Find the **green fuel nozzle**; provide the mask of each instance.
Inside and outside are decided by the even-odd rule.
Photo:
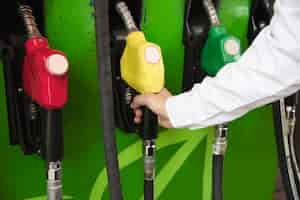
[[[241,51],[240,44],[240,40],[236,37],[227,32],[226,28],[220,22],[218,17],[217,12],[211,0],[204,0],[204,6],[206,9],[210,20],[211,26],[210,30],[208,34],[208,38],[202,52],[201,60],[202,68],[207,74],[211,76],[215,76],[222,67],[227,64],[236,61],[240,57]]]

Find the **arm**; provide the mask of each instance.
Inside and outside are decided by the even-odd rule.
[[[275,13],[270,25],[264,29],[238,62],[226,65],[214,78],[207,77],[201,84],[196,84],[191,91],[167,99],[166,106],[167,115],[173,127],[179,128],[184,127],[199,128],[226,122],[233,120],[243,115],[253,109],[266,104],[293,93],[300,89],[300,7],[299,0],[278,0],[275,4]]]

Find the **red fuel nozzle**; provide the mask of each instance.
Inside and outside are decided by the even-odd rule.
[[[68,85],[67,81],[68,63],[66,56],[63,52],[56,50],[50,48],[47,39],[41,36],[30,7],[26,5],[21,5],[19,10],[24,20],[24,23],[28,33],[29,38],[25,44],[25,56],[23,70],[23,85],[25,93],[32,98],[33,101],[46,109],[59,109],[63,107],[67,101],[67,89]]]
[[[33,37],[27,40],[25,44],[25,48],[26,50],[23,68],[23,85],[25,93],[29,96],[38,104],[44,108],[49,109],[59,109],[63,107],[67,101],[68,96],[67,91],[68,87],[67,76],[68,68],[69,64],[65,54],[63,52],[52,49],[49,46],[47,39],[40,36],[38,37]]]

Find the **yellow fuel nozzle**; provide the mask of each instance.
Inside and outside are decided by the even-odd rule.
[[[164,86],[164,69],[163,60],[160,47],[153,43],[146,41],[144,34],[141,32],[137,31],[129,33],[128,38],[127,36],[126,46],[121,59],[121,76],[124,81],[131,87],[140,93],[157,93],[161,91]]]
[[[118,13],[119,13],[123,20],[127,30],[129,33],[127,37],[125,49],[121,58],[121,78],[131,87],[140,93],[157,93],[161,91],[164,86],[164,68],[162,56],[160,47],[157,45],[146,41],[145,37],[143,33],[139,31],[130,12],[128,8],[124,2],[120,2],[116,4],[116,9]]]

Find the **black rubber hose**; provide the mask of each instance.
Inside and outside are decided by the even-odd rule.
[[[55,110],[50,110],[42,109],[42,125],[43,129],[42,144],[42,153],[47,162],[55,162],[63,160],[64,152],[64,144],[63,127],[62,110],[59,109]]]
[[[104,148],[105,154],[106,168],[108,176],[108,183],[110,194],[110,200],[122,200],[123,198],[121,188],[120,178],[117,149],[115,132],[113,98],[112,81],[112,77],[110,49],[110,43],[109,20],[109,9],[108,0],[95,0],[95,12],[96,34],[97,55],[98,67],[98,75],[100,83],[100,87],[101,109],[100,111],[102,120]]]
[[[223,174],[224,156],[222,155],[213,155],[213,198],[211,199],[216,200],[222,200],[223,198]]]
[[[157,138],[158,134],[158,119],[156,114],[154,113],[149,109],[145,107],[142,107],[143,117],[140,128],[140,135],[143,140],[153,140]]]
[[[153,181],[144,180],[144,200],[154,200],[154,181],[152,180]]]
[[[15,145],[19,143],[18,133],[20,133],[21,128],[21,124],[18,117],[19,112],[17,104],[17,89],[15,77],[15,73],[12,65],[12,61],[13,57],[9,51],[12,51],[12,49],[5,49],[5,50],[1,56],[1,58],[3,62],[3,69],[6,99],[7,111],[8,123],[9,129],[10,143],[11,145]],[[2,54],[2,50],[1,49],[1,54]]]
[[[149,109],[145,107],[142,108],[143,114],[143,119],[141,125],[140,132],[141,136],[144,141],[149,141],[153,140],[153,141],[157,138],[158,130],[158,120],[157,115],[153,113],[150,109]],[[155,169],[154,171],[155,165],[155,147],[154,149],[150,148],[153,150],[148,149],[147,153],[149,154],[143,156],[151,156],[153,162],[149,162],[145,162],[151,165],[144,165],[144,200],[154,200],[154,183]],[[147,173],[149,169],[147,168],[149,167],[151,172]]]

